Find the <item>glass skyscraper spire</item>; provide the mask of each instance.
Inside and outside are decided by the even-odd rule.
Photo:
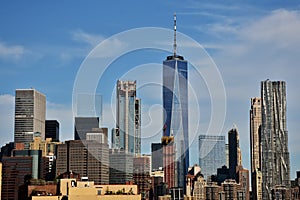
[[[164,122],[163,134],[163,138],[173,137],[176,139],[174,140],[176,147],[177,170],[178,184],[179,187],[184,187],[185,177],[188,171],[189,163],[189,150],[188,127],[188,76],[187,61],[183,57],[176,54],[176,15],[174,15],[174,51],[173,55],[167,57],[167,58],[163,63],[163,104],[164,112],[163,116]]]

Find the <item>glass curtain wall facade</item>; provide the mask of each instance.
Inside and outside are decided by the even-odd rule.
[[[164,120],[163,137],[170,137],[174,136],[175,140],[174,141],[176,145],[176,158],[178,162],[177,168],[178,180],[178,187],[184,187],[185,181],[185,175],[187,174],[189,165],[189,148],[188,125],[188,89],[187,85],[188,75],[187,62],[182,56],[174,55],[172,56],[168,56],[166,60],[163,63],[163,105],[164,111],[163,118]]]
[[[90,132],[93,128],[99,128],[99,122],[100,124],[99,117],[75,117],[74,137],[75,140],[86,140],[86,133]]]
[[[205,180],[207,177],[217,173],[217,168],[219,168],[225,165],[226,164],[225,141],[225,136],[205,135],[200,135],[199,138],[199,165],[201,168],[201,172],[204,176]]]

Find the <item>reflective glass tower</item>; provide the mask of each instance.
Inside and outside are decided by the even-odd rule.
[[[163,119],[164,119],[163,138],[174,137],[174,140],[176,147],[177,170],[178,184],[179,187],[184,187],[185,177],[188,171],[189,163],[189,150],[188,127],[188,86],[187,88],[188,80],[188,66],[187,62],[183,57],[176,54],[176,15],[174,15],[174,50],[173,55],[167,57],[167,58],[163,63],[163,106],[164,110]]]
[[[201,171],[203,174],[205,178],[214,174],[217,174],[217,169],[226,164],[225,147],[225,136],[209,135],[200,135],[199,138],[199,166],[201,167]]]

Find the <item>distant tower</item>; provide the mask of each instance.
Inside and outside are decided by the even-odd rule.
[[[176,14],[174,14],[174,34],[173,55],[167,57],[167,58],[163,63],[163,109],[164,107],[163,119],[165,120],[164,124],[164,128],[162,141],[169,140],[168,138],[174,136],[174,143],[176,147],[176,158],[178,162],[177,168],[178,180],[178,187],[185,187],[185,177],[188,173],[189,161],[189,145],[188,122],[188,89],[187,85],[188,79],[188,68],[187,61],[181,56],[177,55],[176,32]]]
[[[75,101],[76,103],[76,112],[74,128],[74,139],[77,140],[85,140],[86,138],[86,133],[92,130],[92,129],[101,127],[102,115],[102,96],[99,94],[78,94]]]
[[[75,140],[86,140],[86,134],[91,131],[91,130],[95,128],[99,128],[100,121],[99,117],[75,117],[74,137]]]
[[[262,187],[261,183],[262,179],[261,174],[261,164],[260,166],[261,159],[261,155],[260,157],[261,151],[260,131],[261,121],[261,98],[256,97],[251,99],[250,121],[250,142],[251,156],[250,154],[251,162],[251,173],[252,179],[251,177],[252,185],[252,195],[254,200],[262,200]]]
[[[288,147],[288,133],[286,123],[286,83],[283,81],[271,81],[267,80],[261,82],[261,94],[262,102],[261,106],[262,118],[261,143],[262,149],[262,153],[261,160],[262,158],[261,167],[262,169],[263,199],[272,199],[272,190],[274,190],[276,186],[284,186],[288,188],[290,187],[290,161]]]
[[[199,138],[199,166],[200,166],[205,179],[207,179],[207,177],[217,173],[217,169],[226,164],[225,142],[225,136],[209,135],[200,135]]]
[[[241,164],[241,151],[239,145],[239,137],[238,130],[236,126],[234,126],[228,133],[229,152],[229,178],[232,179],[236,180],[237,178],[236,174],[237,170],[237,166],[240,166]]]
[[[52,138],[52,141],[59,141],[59,122],[56,120],[46,120],[45,127],[45,138]]]
[[[123,150],[127,153],[131,153],[135,155],[140,155],[141,151],[141,104],[140,99],[136,98],[136,81],[125,81],[117,80],[117,89],[116,112],[116,121],[117,119],[116,129],[114,129],[112,138],[113,146],[118,149]]]
[[[15,93],[15,117],[14,138],[15,146],[17,142],[18,143],[24,143],[24,148],[29,150],[29,143],[33,141],[33,136],[35,132],[40,132],[42,139],[45,139],[45,126],[46,104],[46,99],[45,95],[41,93],[34,89],[17,89]]]

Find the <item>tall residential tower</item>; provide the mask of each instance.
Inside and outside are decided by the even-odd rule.
[[[43,140],[45,139],[45,127],[46,105],[46,99],[45,95],[41,93],[34,89],[17,89],[15,93],[15,117],[14,136],[14,140],[15,144],[18,143],[24,143],[24,148],[29,150],[29,143],[33,141],[33,136],[35,132],[40,132]]]
[[[116,111],[116,119],[117,123],[115,128],[112,133],[113,147],[117,149],[123,150],[127,153],[131,153],[138,156],[141,152],[141,105],[140,100],[136,96],[136,81],[125,81],[117,80],[117,88]]]
[[[272,190],[274,190],[276,186],[284,186],[288,188],[290,185],[290,163],[288,147],[288,134],[286,122],[286,83],[283,81],[273,81],[267,80],[261,82],[261,94],[262,102],[261,106],[262,118],[261,136],[262,156],[261,154],[262,181],[263,199],[272,199]]]
[[[261,171],[261,140],[260,136],[261,124],[261,98],[256,97],[251,99],[250,121],[250,148],[251,156],[250,154],[251,162],[251,171],[252,191],[252,195],[254,200],[262,200],[262,185],[261,180],[262,182]]]

